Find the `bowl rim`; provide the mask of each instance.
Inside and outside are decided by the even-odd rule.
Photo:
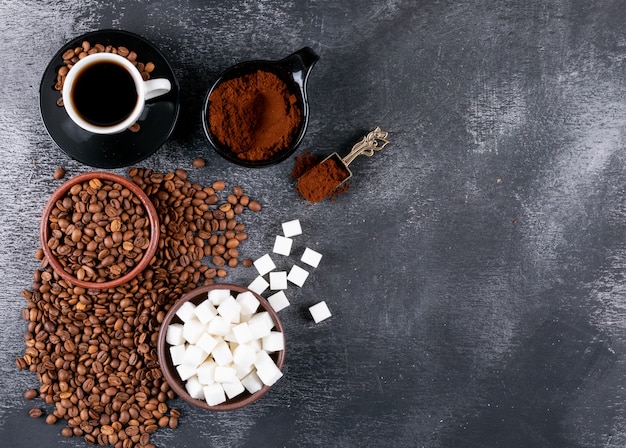
[[[215,283],[213,284],[200,286],[183,294],[168,311],[160,327],[157,345],[157,352],[160,369],[171,389],[183,400],[197,407],[213,411],[228,411],[242,408],[256,401],[266,394],[272,386],[265,385],[258,391],[252,394],[246,391],[233,399],[228,399],[223,403],[213,406],[208,405],[206,401],[193,398],[189,395],[175,371],[169,352],[166,348],[169,344],[166,341],[166,329],[176,317],[176,313],[183,304],[211,291],[217,289],[228,289],[237,293],[250,292],[258,299],[263,310],[269,312],[274,322],[276,331],[280,331],[285,339],[284,328],[278,314],[271,306],[268,301],[258,294],[245,287],[230,283]],[[282,370],[285,359],[285,349],[276,353],[276,366]]]
[[[221,72],[205,94],[202,109],[202,123],[205,136],[216,153],[226,160],[238,165],[249,168],[262,168],[279,164],[293,155],[303,140],[308,129],[310,110],[306,89],[289,76],[290,71],[281,65],[284,60],[270,60],[254,59],[240,62],[227,68]],[[301,115],[301,119],[296,133],[290,146],[269,159],[255,161],[238,158],[226,147],[214,138],[208,122],[210,114],[210,98],[212,94],[219,85],[226,81],[250,74],[261,70],[271,72],[280,78],[297,97]]]
[[[102,171],[92,171],[75,176],[61,184],[53,193],[46,204],[43,211],[40,226],[40,241],[45,256],[51,266],[63,279],[76,286],[92,289],[104,289],[117,287],[133,279],[147,267],[157,250],[160,233],[159,219],[154,205],[143,190],[131,180],[120,175]],[[51,251],[47,243],[50,237],[49,216],[56,203],[60,199],[75,185],[96,178],[116,182],[129,189],[140,201],[146,210],[150,223],[150,243],[139,263],[125,275],[115,279],[103,282],[93,282],[81,280],[65,271],[55,255]]]

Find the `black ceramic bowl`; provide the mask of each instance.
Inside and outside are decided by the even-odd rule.
[[[281,60],[275,61],[258,60],[242,62],[224,71],[209,90],[205,98],[202,114],[202,120],[205,133],[209,141],[217,153],[224,158],[238,165],[254,168],[274,165],[283,161],[292,155],[304,137],[308,123],[309,115],[309,107],[307,99],[307,81],[309,73],[319,57],[312,49],[305,47]],[[301,114],[301,118],[298,126],[294,133],[289,145],[271,156],[262,160],[249,160],[241,158],[227,146],[218,140],[213,134],[209,125],[210,113],[211,95],[219,85],[226,81],[241,77],[259,71],[265,71],[275,74],[285,83],[290,93],[295,95]]]

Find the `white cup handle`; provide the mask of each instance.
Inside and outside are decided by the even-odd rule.
[[[145,81],[144,80],[145,98],[146,101],[168,93],[171,89],[171,84],[169,80],[165,78],[160,78],[158,79],[153,79]]]

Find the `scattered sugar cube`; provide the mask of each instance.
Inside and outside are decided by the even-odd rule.
[[[287,289],[287,273],[284,271],[275,271],[269,273],[270,287],[271,290],[282,290]]]
[[[280,235],[276,235],[275,242],[273,248],[273,252],[280,255],[289,256],[291,251],[293,240],[290,238],[285,237]]]
[[[200,383],[204,385],[208,385],[215,382],[215,370],[217,366],[215,362],[211,360],[207,360],[200,365],[197,369],[197,376]]]
[[[240,306],[242,315],[250,315],[256,312],[259,306],[259,302],[255,295],[250,291],[245,291],[245,292],[238,294],[236,300]]]
[[[186,350],[183,360],[183,365],[191,366],[191,367],[195,368],[201,364],[207,357],[209,355],[202,349],[196,345],[189,345]]]
[[[283,376],[282,372],[280,370],[276,365],[270,356],[264,351],[261,351],[257,353],[254,364],[256,368],[256,373],[261,380],[264,384],[270,386],[274,384],[277,380]]]
[[[229,322],[221,316],[217,316],[211,320],[208,324],[206,328],[209,333],[213,335],[224,336],[230,332],[232,326],[230,322]]]
[[[190,343],[195,344],[200,337],[203,333],[205,329],[205,325],[200,322],[199,320],[194,317],[186,321],[183,326],[182,335],[185,340]]]
[[[281,290],[272,295],[268,297],[268,301],[274,310],[277,312],[285,308],[290,305],[290,304],[283,290]]]
[[[218,314],[222,316],[226,321],[233,323],[237,323],[239,322],[241,307],[232,296],[228,295],[230,296],[224,300],[220,304],[217,309]]]
[[[262,338],[262,344],[263,350],[269,352],[273,352],[280,351],[284,349],[284,336],[282,332],[272,331],[270,334]]]
[[[192,366],[184,364],[181,364],[175,367],[178,373],[181,380],[184,381],[193,376],[196,375],[196,368]]]
[[[232,331],[234,335],[235,341],[239,344],[244,344],[249,341],[253,338],[253,336],[250,330],[247,322],[245,322],[237,325],[232,328]]]
[[[208,385],[204,386],[203,390],[205,398],[205,400],[209,406],[214,406],[222,403],[226,400],[226,396],[223,388],[220,383],[215,382],[215,383]]]
[[[325,301],[322,301],[310,307],[309,306],[309,310],[313,319],[315,323],[318,323],[330,317],[331,317],[331,313]]]
[[[183,329],[183,325],[178,323],[173,323],[168,326],[166,334],[166,342],[173,346],[179,345],[184,343],[185,341],[182,334]]]
[[[245,344],[241,344],[233,350],[233,359],[234,363],[238,366],[244,367],[251,366],[254,362],[256,355],[256,350],[250,345]]]
[[[186,302],[181,305],[181,307],[176,311],[176,315],[184,322],[194,317],[195,315],[194,311],[196,306],[192,303],[190,302]]]
[[[253,263],[257,270],[260,276],[262,276],[266,274],[276,268],[276,266],[271,258],[269,254],[266,254],[254,261]]]
[[[222,383],[223,390],[224,390],[228,398],[231,399],[237,396],[245,391],[245,388],[239,379],[235,377],[232,381],[228,382]]]
[[[307,278],[309,274],[307,271],[297,265],[293,265],[287,277],[287,280],[297,285],[298,286],[302,287]]]
[[[211,302],[213,305],[218,306],[231,295],[231,293],[229,289],[214,289],[208,292],[208,298]]]
[[[317,268],[323,255],[307,247],[301,257],[301,261],[312,267]]]
[[[196,345],[202,349],[206,354],[210,354],[215,346],[216,346],[219,340],[215,338],[208,333],[204,332],[201,337],[197,340]]]
[[[289,238],[290,237],[302,234],[302,231],[300,223],[298,219],[282,223],[282,227],[284,236]]]
[[[179,345],[171,346],[170,349],[170,354],[172,361],[172,363],[176,366],[181,365],[183,362],[185,354],[186,349],[186,345],[185,344],[181,344]]]
[[[194,375],[186,380],[185,387],[190,396],[195,399],[200,399],[200,400],[204,399],[204,395],[203,386],[198,379],[198,377]]]
[[[241,379],[241,382],[244,386],[248,392],[252,394],[262,389],[263,383],[256,373],[253,371]]]
[[[209,298],[198,305],[196,307],[194,312],[196,317],[201,323],[205,324],[211,320],[211,319],[217,315],[217,310]]]
[[[269,283],[260,275],[258,276],[257,276],[253,282],[248,285],[248,289],[260,295],[269,287]]]
[[[259,339],[263,337],[268,335],[274,326],[274,323],[271,316],[268,312],[264,311],[254,315],[247,323],[250,331],[255,339]]]
[[[221,383],[227,383],[232,381],[236,379],[235,373],[235,369],[231,367],[227,366],[222,366],[218,365],[215,369],[215,381]]]
[[[219,366],[224,366],[233,361],[232,353],[227,343],[222,341],[215,346],[212,352],[213,358],[218,365]]]

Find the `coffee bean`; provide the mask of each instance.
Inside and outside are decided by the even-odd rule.
[[[250,201],[248,204],[248,209],[254,212],[256,212],[260,211],[262,207],[261,206],[259,202],[255,201]]]
[[[53,174],[53,178],[57,180],[63,179],[65,176],[66,172],[64,168],[63,167],[60,167],[56,168]]]
[[[24,398],[28,400],[32,400],[36,398],[39,394],[39,392],[35,389],[28,389],[24,394]]]
[[[38,408],[33,408],[29,410],[29,416],[32,418],[40,418],[44,413],[42,409]]]
[[[194,158],[192,163],[193,167],[198,168],[202,168],[206,165],[206,161],[204,158],[200,157],[195,157],[197,158]]]

